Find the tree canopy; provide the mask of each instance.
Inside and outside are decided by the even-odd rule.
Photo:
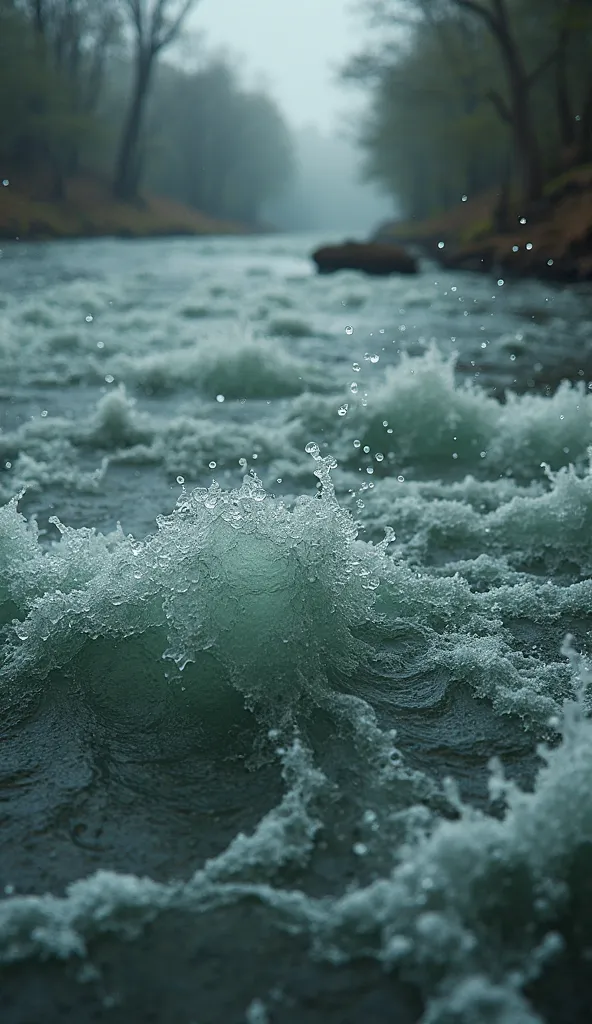
[[[366,152],[366,173],[399,200],[409,216],[424,217],[450,206],[464,195],[473,195],[504,183],[530,202],[540,199],[544,181],[573,165],[592,160],[592,0],[367,0],[365,7],[370,26],[380,30],[375,45],[356,55],[343,73],[361,82],[370,92],[370,112],[359,138]]]
[[[0,172],[0,177],[35,179],[38,193],[56,199],[64,197],[70,177],[82,172],[99,175],[122,201],[137,201],[143,186],[220,218],[256,222],[263,204],[278,193],[292,172],[291,138],[278,110],[268,95],[245,88],[229,60],[199,52],[199,62],[191,72],[159,58],[183,29],[184,17],[194,4],[184,0],[41,0],[0,0]]]

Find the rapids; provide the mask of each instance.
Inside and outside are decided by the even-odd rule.
[[[3,1021],[56,1021],[295,1022],[420,1021],[424,1024],[558,1024],[587,1020],[592,922],[592,729],[589,692],[592,615],[592,492],[592,292],[444,272],[428,264],[417,278],[368,279],[352,272],[317,278],[307,257],[313,238],[275,238],[8,245],[0,254],[0,702],[1,713],[0,953]],[[563,363],[577,369],[557,388]]]

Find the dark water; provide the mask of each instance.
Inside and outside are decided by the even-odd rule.
[[[6,248],[0,260],[0,625],[1,789],[0,932],[3,1020],[20,1023],[147,1020],[180,1024],[348,1021],[523,1024],[587,1020],[590,931],[589,855],[592,848],[592,731],[587,717],[592,590],[590,570],[592,403],[588,386],[592,329],[592,292],[452,274],[427,266],[417,279],[368,280],[352,272],[318,279],[306,257],[314,239],[277,238],[131,243],[109,241]],[[567,366],[573,382],[554,387]]]

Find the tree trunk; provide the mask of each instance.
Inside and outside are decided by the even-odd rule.
[[[588,86],[588,90],[584,102],[580,116],[578,138],[578,150],[577,163],[584,164],[592,161],[592,80]]]
[[[560,39],[555,65],[555,81],[556,101],[560,135],[562,146],[567,152],[572,148],[576,140],[575,121],[571,107],[567,66],[567,56],[568,42],[567,33],[563,32]]]
[[[510,101],[515,149],[519,164],[525,200],[534,201],[540,199],[543,189],[543,175],[541,158],[530,101],[530,82],[524,66],[522,58],[511,31],[508,12],[504,0],[496,0],[495,6],[497,17],[495,21],[495,32],[503,61],[505,65],[510,93]]]
[[[136,198],[139,183],[138,178],[138,147],[144,110],[152,71],[153,57],[149,52],[139,55],[137,62],[132,97],[124,125],[116,165],[113,187],[115,197],[125,202]]]
[[[530,100],[530,92],[531,80],[525,69],[523,58],[513,34],[506,0],[493,0],[493,10],[483,8],[472,0],[455,0],[458,6],[481,17],[496,40],[505,69],[510,97],[510,118],[513,134],[515,150],[523,186],[524,198],[527,202],[540,199],[543,189],[543,173],[541,157]]]

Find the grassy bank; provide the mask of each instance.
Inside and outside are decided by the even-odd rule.
[[[499,203],[499,192],[495,191],[463,202],[438,216],[425,221],[394,222],[383,225],[376,237],[382,240],[417,246],[446,266],[477,271],[498,271],[509,276],[534,276],[555,280],[574,282],[592,279],[592,165],[576,168],[549,182],[541,200],[530,208],[513,201],[504,231],[494,228],[496,207]]]
[[[81,176],[67,182],[64,199],[52,200],[47,198],[48,191],[43,182],[22,181],[16,176],[10,178],[7,186],[0,184],[0,238],[6,240],[41,240],[111,236],[130,238],[183,235],[247,234],[254,229],[246,225],[217,220],[172,200],[145,195],[136,205],[114,201],[106,184],[94,178]]]

